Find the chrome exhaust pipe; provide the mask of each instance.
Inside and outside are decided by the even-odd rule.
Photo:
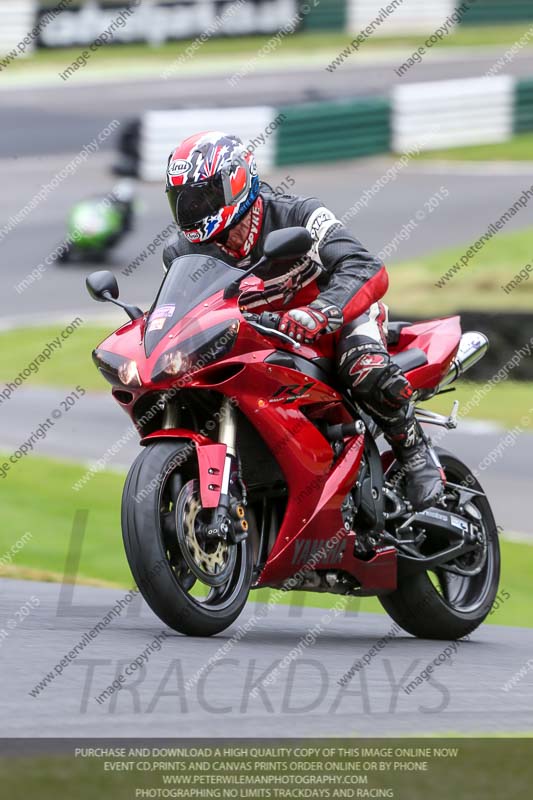
[[[461,338],[457,353],[446,375],[439,385],[437,391],[441,391],[457,380],[461,376],[484,357],[489,347],[489,339],[482,333],[473,331],[464,333]]]

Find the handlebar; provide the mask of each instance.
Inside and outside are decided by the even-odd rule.
[[[278,330],[277,327],[281,318],[280,315],[272,312],[264,312],[260,314],[246,312],[242,315],[253,327],[261,332],[271,336],[274,335],[291,344],[296,349],[300,349],[301,345],[289,336]]]
[[[260,314],[256,314],[249,312],[245,312],[244,316],[247,321],[262,325],[264,327],[276,330],[281,318],[279,314],[271,312],[264,312]]]

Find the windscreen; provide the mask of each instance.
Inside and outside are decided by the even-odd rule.
[[[180,257],[173,262],[162,284],[147,322],[144,342],[146,355],[150,356],[157,345],[176,323],[192,309],[207,298],[223,289],[235,279],[243,274],[242,270],[234,268],[216,258],[204,255],[188,255]]]

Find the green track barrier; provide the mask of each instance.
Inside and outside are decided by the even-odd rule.
[[[300,3],[300,9],[305,10],[306,5],[311,7],[309,12],[305,16],[302,23],[302,30],[309,31],[340,30],[344,30],[347,23],[347,6],[348,0],[326,0],[313,7],[313,0],[309,0],[308,3]]]
[[[533,131],[533,79],[519,80],[516,85],[515,92],[514,125],[514,132],[519,133]]]
[[[533,21],[533,0],[483,0],[477,0],[466,12],[462,20],[461,24],[466,25],[480,25],[511,24],[523,21]],[[460,6],[462,0],[457,0],[457,5]]]
[[[301,106],[280,108],[287,117],[279,131],[277,142],[276,164],[280,166],[305,163],[329,162],[343,159],[367,156],[390,151],[391,137],[391,108],[388,98],[373,98],[368,100],[340,101],[306,104]]]

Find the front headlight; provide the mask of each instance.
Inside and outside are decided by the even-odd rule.
[[[230,352],[236,340],[239,329],[239,320],[234,320],[218,324],[189,338],[163,353],[157,361],[152,374],[152,381],[158,383],[173,377],[181,377],[187,374],[192,375],[200,369],[218,360]]]
[[[168,376],[175,376],[183,374],[188,371],[190,364],[189,358],[180,350],[171,350],[164,353],[158,361],[156,367],[160,372],[164,373]]]
[[[108,351],[97,349],[93,351],[93,360],[96,366],[105,379],[113,385],[123,385],[133,388],[138,388],[142,385],[139,374],[137,364],[135,361]]]
[[[141,383],[139,374],[137,364],[134,360],[126,360],[118,369],[118,376],[121,382],[126,385],[132,387],[140,387]]]

